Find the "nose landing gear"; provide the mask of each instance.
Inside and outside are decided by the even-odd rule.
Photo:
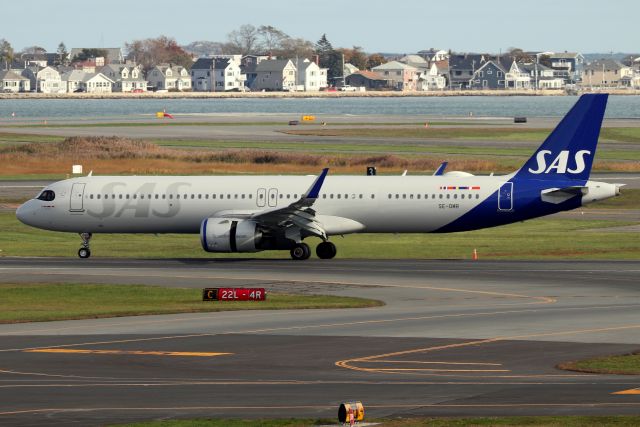
[[[81,233],[79,234],[82,240],[82,244],[80,249],[78,251],[78,255],[81,259],[85,259],[90,257],[91,253],[90,248],[90,240],[93,234],[89,233]]]

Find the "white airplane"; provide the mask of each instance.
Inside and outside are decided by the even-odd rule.
[[[590,181],[589,177],[608,95],[583,95],[531,158],[516,172],[502,176],[476,176],[462,172],[443,173],[444,165],[432,176],[328,176],[328,167],[318,176],[84,176],[53,183],[45,188],[38,196],[19,207],[16,217],[24,223],[41,229],[79,233],[82,239],[79,258],[89,258],[91,235],[105,233],[199,233],[203,250],[210,252],[255,252],[265,250],[289,250],[293,260],[308,259],[312,251],[303,239],[314,235],[322,240],[315,250],[319,258],[330,259],[336,255],[336,246],[329,240],[330,236],[358,233],[397,233],[458,232],[502,225],[573,209],[589,203],[619,195],[621,185]]]

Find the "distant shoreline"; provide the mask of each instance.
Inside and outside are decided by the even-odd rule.
[[[368,98],[437,97],[466,96],[570,96],[565,91],[559,90],[465,90],[467,91],[417,92],[383,91],[351,92],[244,92],[169,92],[123,93],[119,92],[105,93],[76,93],[56,94],[34,93],[0,93],[0,99],[228,99],[247,98],[251,99],[312,98]],[[592,93],[607,93],[615,95],[640,95],[640,90],[632,90],[618,89],[620,90],[594,91]],[[589,90],[581,93],[591,93]]]

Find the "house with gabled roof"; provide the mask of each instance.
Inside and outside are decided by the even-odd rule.
[[[448,57],[449,71],[447,84],[450,89],[468,89],[476,71],[488,61],[484,54],[453,54]]]
[[[389,89],[394,87],[394,83],[391,79],[386,79],[378,73],[371,71],[357,71],[351,74],[346,77],[346,84],[355,87],[363,87],[369,90],[376,90]]]
[[[506,74],[507,72],[503,64],[498,60],[488,60],[481,65],[474,73],[473,77],[469,80],[469,89],[476,89],[491,90],[500,89],[505,89],[506,85]]]
[[[214,58],[200,58],[195,62],[191,68],[191,76],[192,86],[194,91],[217,91],[244,90],[246,76],[241,72],[240,63],[236,58],[224,57],[218,57]]]
[[[180,91],[192,89],[191,80],[191,76],[187,69],[181,66],[166,64],[162,64],[154,67],[147,73],[147,78],[149,85],[153,87],[157,90],[175,90]]]
[[[308,59],[304,59],[303,61],[298,63],[297,76],[297,86],[305,91],[318,91],[322,90],[328,86],[327,79],[327,69],[319,67],[319,65]]]
[[[526,68],[523,64],[519,64],[514,60],[504,76],[505,84],[506,89],[512,89],[517,90],[521,89],[526,90],[531,89],[531,76]]]
[[[66,88],[62,81],[60,72],[55,68],[50,66],[44,67],[32,66],[24,69],[21,74],[30,80],[30,87],[41,93],[66,93]]]
[[[83,90],[82,87],[83,80],[86,74],[86,71],[72,69],[63,73],[61,77],[62,82],[65,88],[67,93],[72,93]]]
[[[287,59],[271,60],[264,60],[258,63],[255,70],[256,77],[253,83],[252,90],[281,91],[288,91],[295,90],[296,84],[296,68],[292,61]]]
[[[372,68],[371,71],[378,73],[384,78],[393,81],[394,89],[405,91],[413,91],[417,90],[417,86],[420,73],[420,70],[415,67],[396,61],[391,61]]]
[[[582,78],[582,87],[599,87],[604,88],[619,87],[631,84],[629,78],[633,79],[633,72],[632,68],[621,63],[613,59],[603,58],[592,62],[585,66]]]
[[[30,80],[20,74],[22,73],[18,70],[0,70],[0,92],[11,92],[15,93],[22,92],[27,92],[31,91]]]
[[[107,77],[101,73],[85,73],[81,82],[81,87],[84,92],[91,93],[111,93],[114,81]]]
[[[138,91],[147,92],[147,81],[143,76],[142,67],[140,66],[128,64],[108,64],[101,68],[100,72],[114,82],[112,89],[113,92],[129,92]]]
[[[433,61],[428,71],[422,74],[421,79],[421,89],[426,91],[435,90],[444,90],[447,86],[447,77],[449,73],[449,65],[447,60],[443,60],[439,61]]]

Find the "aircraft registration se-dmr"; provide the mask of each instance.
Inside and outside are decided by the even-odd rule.
[[[328,167],[318,176],[88,176],[72,178],[49,185],[35,198],[24,203],[17,211],[17,218],[27,225],[48,230],[79,233],[83,242],[78,254],[81,259],[90,257],[89,243],[92,235],[102,233],[199,233],[203,250],[210,252],[237,252],[248,253],[266,250],[289,250],[293,260],[308,259],[312,251],[303,239],[314,235],[322,240],[315,250],[319,258],[330,259],[336,255],[336,246],[329,240],[331,236],[355,233],[438,233],[466,231],[512,223],[577,208],[585,204],[619,195],[622,184],[589,181],[590,174],[607,101],[607,94],[584,94],[528,161],[518,171],[502,176],[477,176],[462,172],[443,173],[442,167],[432,176],[330,176]]]

